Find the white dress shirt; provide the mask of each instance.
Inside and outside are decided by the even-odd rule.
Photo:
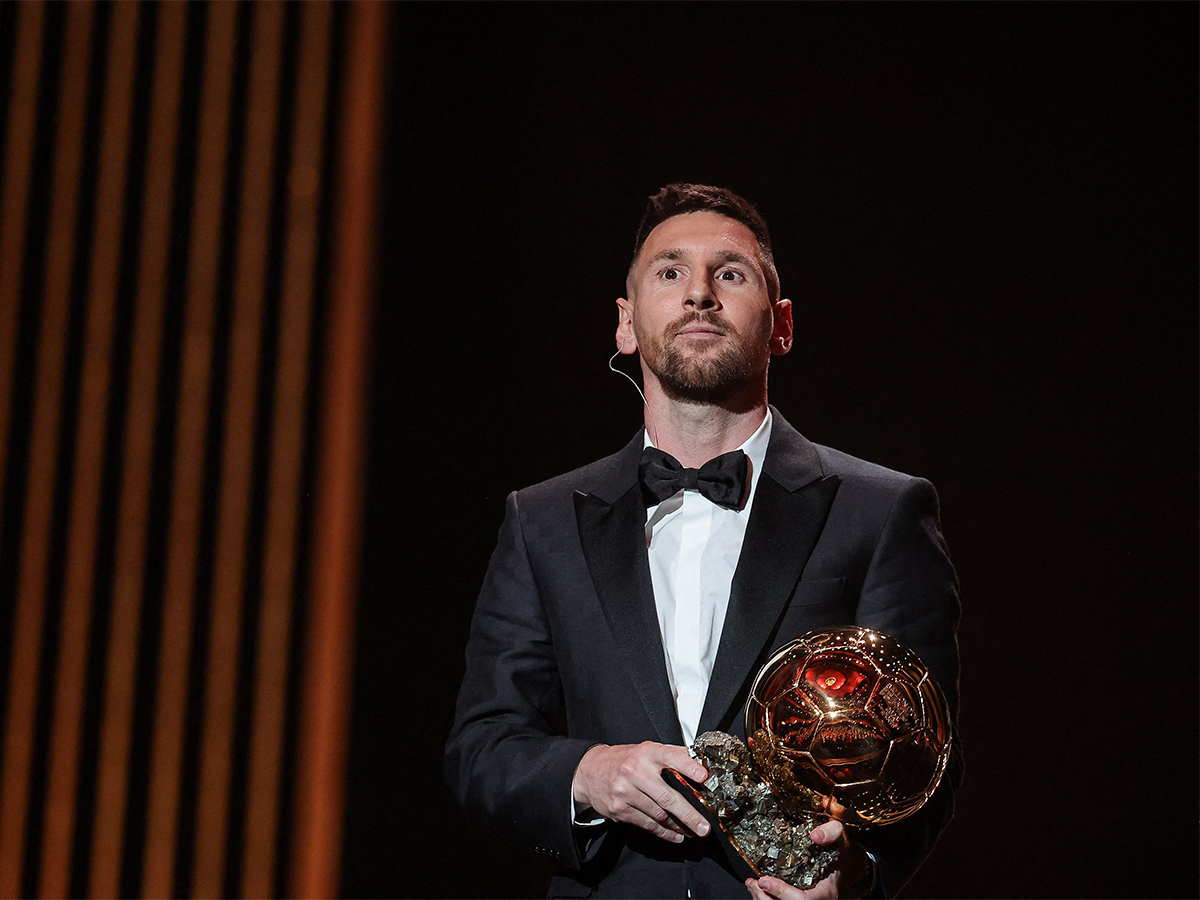
[[[653,590],[668,676],[686,747],[694,741],[725,619],[733,577],[742,547],[746,528],[771,432],[771,416],[769,408],[759,428],[739,448],[748,456],[751,476],[748,494],[741,510],[731,510],[714,504],[694,490],[682,490],[647,510],[645,530]],[[570,804],[571,821],[581,826],[601,824],[604,820],[591,810],[576,810],[573,795]],[[645,446],[654,446],[646,430]]]
[[[730,592],[770,435],[771,417],[769,409],[758,429],[740,447],[750,460],[749,493],[741,509],[733,510],[714,504],[695,490],[683,490],[648,509],[645,528],[652,585],[669,680],[686,747],[691,745],[695,738],[727,612]],[[653,446],[647,431],[645,446]]]

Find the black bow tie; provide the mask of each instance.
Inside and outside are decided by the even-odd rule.
[[[686,468],[672,456],[654,447],[645,447],[639,465],[639,476],[645,501],[647,507],[660,503],[682,489],[695,489],[713,503],[731,509],[741,509],[747,488],[747,456],[741,449],[722,454],[710,460],[698,469]]]

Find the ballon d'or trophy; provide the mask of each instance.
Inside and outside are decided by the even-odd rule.
[[[663,774],[708,819],[735,872],[743,878],[771,875],[802,889],[811,888],[825,876],[837,858],[837,851],[813,843],[808,834],[822,822],[835,818],[851,829],[894,823],[917,811],[934,793],[948,764],[951,736],[949,705],[937,682],[916,654],[891,636],[860,627],[845,627],[810,632],[778,649],[755,677],[746,710],[746,742],[724,732],[707,732],[696,738],[691,751],[708,768],[709,778],[700,784],[669,768]]]

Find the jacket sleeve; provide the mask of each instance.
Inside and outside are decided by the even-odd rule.
[[[953,813],[954,794],[962,778],[962,755],[957,730],[959,681],[957,629],[960,609],[957,580],[940,528],[937,495],[932,485],[923,479],[913,478],[905,480],[883,525],[866,574],[856,613],[856,623],[892,635],[908,645],[933,672],[949,701],[953,736],[950,760],[937,792],[917,813],[897,823],[865,832],[860,841],[877,857],[886,894],[892,897],[907,883],[931,849]]]
[[[593,742],[572,739],[556,734],[562,693],[549,621],[545,613],[523,536],[517,494],[507,498],[505,517],[472,620],[466,655],[466,668],[445,757],[446,780],[467,812],[495,834],[554,859],[572,869],[581,866],[571,820],[571,784],[578,762]]]

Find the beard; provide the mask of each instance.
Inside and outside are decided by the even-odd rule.
[[[754,359],[759,355],[752,352],[751,344],[728,322],[718,315],[693,312],[683,316],[668,325],[648,354],[643,347],[643,358],[648,368],[657,378],[667,396],[675,401],[698,404],[721,403],[735,396],[749,384],[755,373]],[[674,340],[680,330],[695,322],[719,327],[729,339],[722,347],[705,352],[686,354]],[[766,319],[767,334],[770,327],[769,312]]]

